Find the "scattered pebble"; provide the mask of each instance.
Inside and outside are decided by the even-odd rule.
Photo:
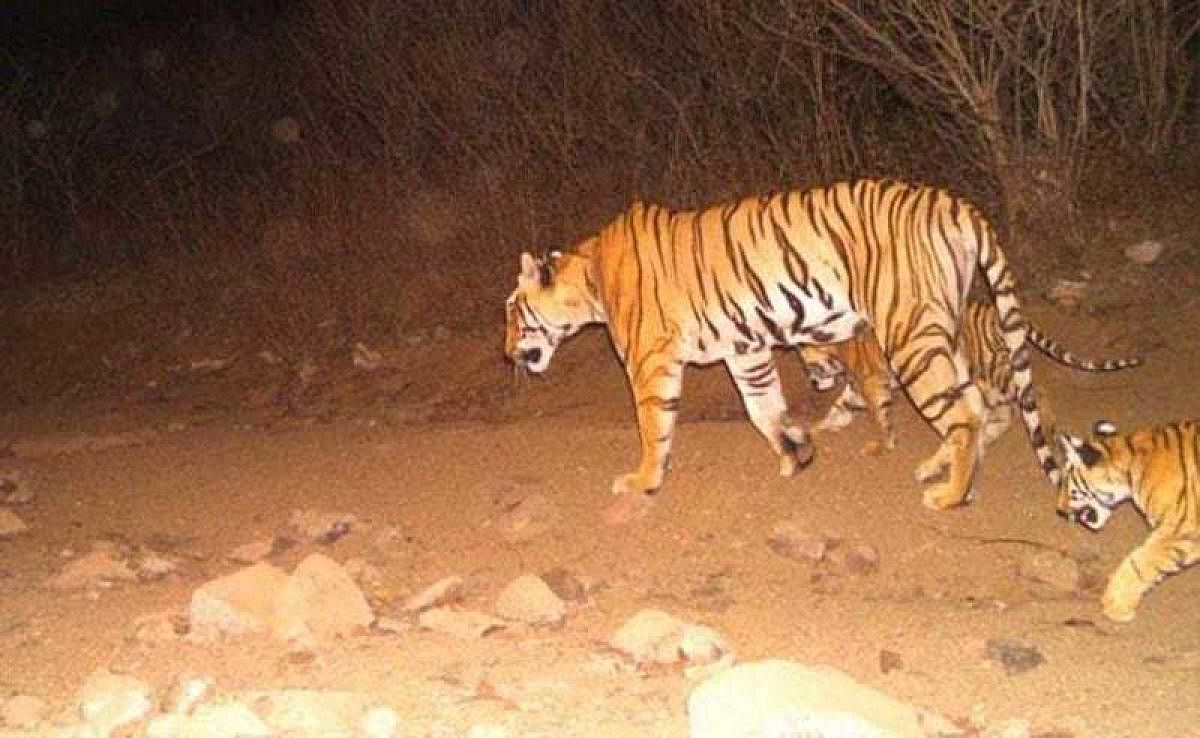
[[[64,591],[104,587],[120,581],[136,581],[137,575],[126,562],[119,558],[110,547],[98,546],[92,552],[71,561],[56,575],[47,580],[46,585],[52,589]]]
[[[418,618],[419,627],[465,640],[476,640],[505,627],[504,621],[486,614],[475,611],[458,610],[442,607],[438,607],[422,611]]]
[[[1024,642],[1004,639],[989,639],[986,643],[986,655],[988,659],[1000,663],[1004,668],[1007,675],[1011,676],[1031,670],[1044,662],[1045,658],[1037,648]]]
[[[28,531],[29,527],[19,516],[6,508],[0,506],[0,539],[13,537],[17,535]]]
[[[1130,245],[1125,248],[1124,253],[1127,258],[1135,263],[1145,266],[1153,263],[1159,259],[1164,251],[1165,247],[1164,243],[1160,241],[1147,239]]]
[[[463,593],[463,578],[457,575],[452,575],[443,578],[406,600],[403,606],[405,612],[420,612],[435,607],[439,607],[460,601]]]
[[[331,544],[348,533],[357,520],[355,515],[347,513],[329,512],[314,510],[293,510],[289,522],[289,527],[303,540],[325,544]]]
[[[525,574],[512,581],[499,595],[496,602],[496,613],[504,618],[533,625],[551,625],[560,623],[565,619],[567,612],[566,603],[539,577],[529,574]]]
[[[831,548],[831,537],[811,533],[798,523],[788,521],[777,524],[768,538],[768,546],[776,553],[784,557],[816,563],[823,560]]]

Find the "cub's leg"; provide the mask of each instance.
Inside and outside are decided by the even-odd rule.
[[[892,393],[892,376],[887,361],[873,332],[867,333],[857,338],[851,348],[853,359],[850,363],[857,366],[857,382],[861,385],[866,404],[870,410],[880,433],[880,440],[867,442],[862,449],[865,454],[876,455],[895,448],[895,434],[891,419]]]
[[[1159,528],[1152,532],[1145,542],[1126,557],[1111,576],[1102,598],[1103,613],[1110,619],[1121,622],[1127,622],[1134,619],[1138,605],[1145,594],[1166,576],[1175,573],[1200,559],[1200,540],[1175,537]]]
[[[985,418],[982,428],[983,445],[989,445],[999,438],[1010,426],[1013,416],[1013,405],[1007,397],[989,386],[980,386],[985,412]]]
[[[627,363],[627,372],[634,401],[641,444],[641,461],[635,472],[620,476],[613,482],[612,491],[615,495],[651,495],[661,487],[664,478],[680,401],[683,365],[669,343],[664,343],[660,350],[652,351],[641,357],[631,357]]]
[[[812,446],[803,428],[790,419],[776,368],[770,350],[727,357],[725,363],[741,396],[751,421],[779,457],[781,476],[790,476],[811,461],[813,455]]]
[[[846,427],[853,420],[855,413],[867,410],[867,401],[854,385],[851,380],[847,379],[842,392],[834,402],[823,419],[813,427],[814,432],[836,432]]]
[[[948,469],[947,480],[925,488],[923,503],[933,509],[945,509],[962,504],[969,494],[975,470],[981,456],[980,432],[982,404],[978,388],[970,379],[969,368],[965,355],[946,344],[933,345],[926,342],[921,346],[905,346],[894,354],[893,369],[919,412],[934,428],[943,439],[937,452],[916,468],[917,481],[928,482]]]

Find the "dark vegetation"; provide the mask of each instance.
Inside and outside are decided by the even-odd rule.
[[[11,297],[51,285],[65,317],[164,333],[222,323],[267,346],[312,342],[320,325],[336,325],[342,342],[497,322],[518,251],[566,246],[637,196],[682,206],[859,175],[890,175],[943,184],[977,199],[1010,234],[1010,251],[1026,273],[1041,263],[1077,264],[1088,249],[1086,181],[1098,169],[1166,171],[1196,133],[1199,4],[1192,0],[872,0],[629,2],[467,2],[436,0],[278,0],[273,3],[62,4],[6,11],[0,94],[0,285]]]

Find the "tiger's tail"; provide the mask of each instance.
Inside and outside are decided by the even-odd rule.
[[[1051,338],[1044,334],[1034,326],[1030,324],[1028,332],[1028,340],[1044,354],[1062,365],[1079,370],[1098,373],[1118,371],[1141,366],[1144,362],[1141,357],[1126,357],[1102,360],[1095,360],[1077,356],[1064,348]]]
[[[1032,332],[1031,324],[1023,313],[1015,293],[1016,285],[1007,259],[996,240],[994,232],[982,215],[972,212],[976,233],[979,239],[979,265],[984,275],[997,310],[1000,330],[1010,355],[1013,396],[1044,475],[1057,489],[1061,478],[1059,466],[1047,441],[1040,415],[1032,379],[1030,351],[1027,344]]]

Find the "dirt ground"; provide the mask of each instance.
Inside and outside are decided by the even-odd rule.
[[[873,428],[864,420],[823,441],[814,464],[793,479],[780,479],[768,448],[745,419],[733,387],[721,367],[688,370],[672,472],[649,518],[618,529],[601,523],[611,479],[636,461],[636,433],[623,376],[601,331],[586,332],[562,350],[545,378],[517,383],[500,359],[500,323],[465,335],[437,332],[378,349],[384,365],[372,371],[353,369],[348,352],[296,380],[295,365],[243,352],[226,368],[206,372],[188,362],[222,355],[220,345],[177,351],[176,360],[128,360],[105,387],[11,409],[0,416],[0,437],[10,444],[0,469],[19,471],[36,498],[15,510],[32,526],[28,534],[0,542],[0,695],[34,694],[63,709],[88,672],[105,665],[162,686],[181,672],[209,675],[221,691],[287,686],[364,692],[399,712],[406,736],[466,736],[472,726],[502,726],[510,736],[684,736],[689,682],[680,669],[613,668],[604,642],[633,612],[652,607],[714,627],[728,639],[740,662],[770,657],[834,666],[885,692],[959,720],[1028,719],[1035,735],[1087,737],[1200,736],[1200,573],[1186,572],[1155,589],[1130,626],[1106,622],[1097,603],[1105,576],[1147,533],[1142,519],[1128,506],[1097,536],[1054,516],[1054,494],[1040,475],[1022,430],[1013,427],[988,451],[970,507],[941,513],[924,509],[912,471],[937,438],[905,404],[897,413],[899,449],[883,457],[858,453]],[[283,529],[293,508],[351,512],[358,520],[347,536],[326,546],[302,544],[271,559],[287,569],[316,548],[340,561],[363,557],[383,576],[371,593],[377,613],[398,615],[395,603],[443,576],[459,573],[469,582],[464,606],[488,611],[500,589],[521,573],[565,570],[589,587],[588,601],[559,628],[512,627],[473,641],[417,630],[354,637],[301,659],[262,638],[206,645],[133,639],[137,619],[159,611],[182,612],[197,585],[237,567],[224,556],[237,546]],[[1096,277],[1082,309],[1069,312],[1026,292],[1026,308],[1045,330],[1085,356],[1145,354],[1144,368],[1106,376],[1079,374],[1039,359],[1034,372],[1063,426],[1081,431],[1102,416],[1123,427],[1200,415],[1192,372],[1200,363],[1200,287],[1194,267],[1177,259],[1148,268],[1122,262]],[[42,585],[64,562],[99,539],[153,548],[179,562],[178,573],[163,580],[64,595]],[[774,527],[786,521],[879,551],[879,570],[855,576],[779,555],[766,542]],[[1082,591],[1065,594],[1017,575],[1018,562],[1038,550],[1060,550],[1083,564],[1088,583]],[[1045,662],[1011,676],[986,654],[988,639],[1013,639],[1037,648]],[[798,360],[782,357],[784,380],[799,417],[814,421],[833,396],[816,396],[804,385]],[[530,499],[537,503],[530,527],[518,536],[505,532],[505,515]]]

